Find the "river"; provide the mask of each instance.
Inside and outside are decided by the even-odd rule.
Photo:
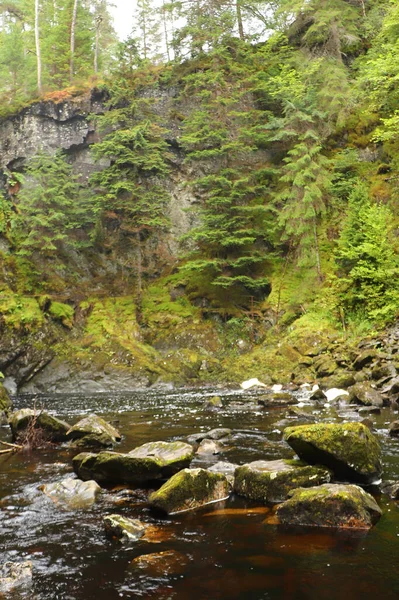
[[[65,446],[0,457],[0,562],[30,560],[33,564],[33,590],[9,597],[45,600],[112,600],[122,598],[197,600],[239,600],[258,599],[335,600],[340,596],[351,599],[399,598],[399,505],[373,490],[385,514],[370,532],[284,529],[274,523],[272,507],[263,507],[237,497],[193,511],[163,518],[151,512],[146,502],[148,490],[133,490],[127,498],[119,488],[105,490],[92,509],[76,511],[63,510],[38,489],[43,484],[60,480],[72,475],[71,460],[74,453]],[[15,407],[36,406],[72,423],[93,411],[111,422],[123,433],[123,439],[116,451],[127,451],[148,441],[184,439],[190,434],[218,427],[227,427],[233,430],[231,441],[218,456],[196,458],[191,466],[208,466],[220,459],[240,464],[259,459],[274,459],[293,455],[282,439],[278,421],[285,417],[288,409],[263,409],[256,404],[256,393],[213,390],[146,391],[88,395],[48,395],[15,398]],[[153,540],[127,545],[105,537],[102,515],[116,512],[143,520],[153,526]],[[399,479],[399,440],[390,439],[386,428],[397,416],[387,407],[373,419],[378,437],[383,447],[384,479]],[[304,397],[299,397],[304,410],[313,414],[322,422],[360,420],[355,408],[337,409],[314,405]],[[175,551],[166,568],[134,566],[131,561],[142,554]],[[216,393],[222,397],[224,408],[216,412],[204,411],[204,400]],[[10,441],[9,427],[0,428],[0,439]]]

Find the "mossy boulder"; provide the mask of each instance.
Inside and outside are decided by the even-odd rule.
[[[3,413],[8,414],[12,408],[12,402],[6,390],[2,384],[0,382],[0,413]]]
[[[172,514],[184,511],[196,509],[210,503],[225,499],[229,496],[229,484],[227,479],[223,474],[210,472],[204,469],[199,468],[197,469],[185,469],[176,474],[170,479],[158,490],[150,495],[149,500],[151,506],[168,514]]]
[[[338,480],[369,484],[379,480],[382,472],[381,457],[381,450],[378,440],[367,427],[360,423],[329,424],[324,423],[285,428],[284,439],[290,445],[300,458],[311,464],[323,465],[332,470]]]
[[[103,521],[106,533],[108,536],[116,538],[121,541],[130,543],[138,541],[145,534],[146,526],[142,522],[137,519],[132,519],[116,514],[112,514],[104,516]]]
[[[323,355],[319,357],[314,361],[314,367],[316,371],[318,377],[327,377],[332,375],[338,370],[338,366],[335,360],[329,355]]]
[[[364,367],[369,365],[375,361],[379,355],[377,351],[373,349],[367,349],[357,356],[353,363],[354,370],[361,371]]]
[[[345,371],[336,371],[332,376],[323,378],[319,382],[320,386],[324,389],[336,388],[341,389],[346,389],[356,383],[355,377],[353,373]]]
[[[373,497],[358,486],[352,485],[328,484],[308,489],[301,488],[291,491],[289,499],[277,508],[277,515],[281,524],[287,525],[324,527],[346,529],[369,529],[376,523],[381,516],[382,512]]]
[[[184,468],[188,467],[194,455],[193,451],[193,447],[189,444],[180,441],[172,442],[157,441],[155,442],[150,442],[136,448],[129,452],[129,456],[137,458],[146,458],[155,459],[160,467],[162,477],[167,478]]]
[[[308,487],[330,482],[331,478],[331,473],[328,469],[305,465],[304,463],[298,464],[298,461],[281,460],[267,461],[259,460],[238,467],[235,472],[234,484],[233,488],[236,493],[249,499],[266,503],[277,503],[287,499],[289,491],[297,487]]]
[[[363,382],[356,384],[349,389],[349,401],[354,402],[368,406],[376,406],[381,407],[384,403],[382,395],[376,390],[367,382]]]
[[[83,509],[88,508],[94,504],[101,491],[100,487],[95,481],[91,480],[84,482],[78,479],[69,478],[62,481],[43,485],[39,488],[56,504],[69,509]]]
[[[162,468],[163,462],[153,458],[137,458],[131,455],[108,451],[104,451],[97,454],[93,453],[85,452],[79,454],[73,458],[73,468],[75,472],[81,479],[86,480],[93,479],[99,483],[124,483],[139,484],[163,478]]]
[[[118,430],[108,423],[102,418],[94,414],[91,414],[81,420],[70,428],[67,433],[67,438],[71,440],[78,440],[81,442],[76,446],[87,448],[106,447],[111,446],[122,438]]]
[[[11,414],[9,422],[14,440],[23,439],[30,435],[28,430],[38,430],[39,434],[47,441],[54,442],[62,442],[67,440],[67,432],[70,428],[69,424],[45,412],[39,412],[33,409],[24,408]]]

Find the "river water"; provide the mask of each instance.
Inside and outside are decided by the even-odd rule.
[[[127,499],[118,488],[106,490],[89,510],[70,511],[61,509],[38,489],[42,484],[61,480],[71,475],[72,452],[61,446],[53,449],[0,456],[0,562],[30,560],[33,564],[33,590],[7,597],[46,600],[113,600],[119,598],[199,600],[295,599],[318,600],[399,598],[399,505],[374,491],[385,514],[370,532],[344,532],[325,530],[284,529],[274,523],[272,507],[263,507],[236,497],[194,511],[163,518],[150,512],[146,501],[148,490],[133,490]],[[116,450],[124,452],[149,441],[184,439],[187,435],[217,427],[232,428],[233,437],[220,455],[194,459],[192,466],[209,466],[220,459],[240,464],[253,460],[285,457],[293,455],[281,438],[279,421],[286,416],[287,409],[263,409],[256,404],[256,394],[217,390],[225,406],[220,412],[204,411],[204,399],[215,394],[215,390],[151,391],[112,394],[23,397],[14,400],[17,407],[36,406],[72,423],[93,412],[114,423],[124,436]],[[127,545],[105,538],[102,517],[110,513],[118,513],[150,523],[154,534],[150,540]],[[384,451],[384,479],[399,479],[399,441],[388,438],[387,427],[398,416],[386,407],[380,415],[372,417]],[[354,408],[339,410],[316,406],[299,396],[303,409],[324,422],[360,419]],[[135,566],[131,561],[142,554],[174,552],[162,565]],[[0,426],[0,439],[10,441],[9,428]]]

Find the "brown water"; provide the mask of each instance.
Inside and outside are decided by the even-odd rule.
[[[36,598],[42,600],[108,600],[127,598],[196,600],[200,599],[233,600],[274,598],[308,600],[399,598],[399,505],[382,496],[377,498],[385,513],[377,526],[367,533],[283,529],[273,523],[272,510],[235,497],[194,512],[189,512],[163,519],[151,513],[146,503],[148,490],[137,490],[127,503],[118,504],[118,490],[106,490],[95,507],[84,511],[62,511],[37,488],[44,483],[61,480],[71,475],[71,453],[65,447],[51,450],[0,457],[0,562],[32,560],[34,573],[33,591],[12,598]],[[286,409],[260,410],[249,394],[242,395],[218,390],[226,406],[221,412],[211,413],[203,411],[204,398],[215,393],[211,391],[159,392],[147,391],[131,393],[84,396],[58,395],[16,399],[17,406],[37,405],[72,423],[92,411],[115,423],[125,437],[117,450],[126,451],[147,441],[184,439],[188,434],[216,427],[230,427],[234,432],[231,443],[220,456],[194,461],[191,466],[207,466],[219,460],[242,463],[258,459],[272,459],[291,455],[275,424],[285,416]],[[101,516],[116,511],[154,525],[152,539],[128,546],[105,538]],[[388,437],[387,425],[398,416],[386,408],[381,416],[373,417],[384,452],[384,478],[399,478],[399,442]],[[173,550],[177,554],[162,567],[137,568],[130,562],[140,555]],[[321,421],[339,421],[359,418],[353,408],[339,414],[333,409],[318,408],[307,403],[303,410],[316,414]],[[0,429],[0,439],[10,440],[8,427]]]

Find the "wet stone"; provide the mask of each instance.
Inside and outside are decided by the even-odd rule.
[[[78,479],[69,478],[59,482],[46,484],[39,488],[56,504],[62,507],[72,509],[79,509],[88,508],[94,504],[98,496],[101,492],[101,488],[96,482],[92,480],[84,482]]]
[[[298,461],[279,460],[271,461],[266,461],[258,460],[238,467],[235,472],[234,489],[235,493],[255,501],[260,501],[264,503],[276,503],[281,502],[287,498],[289,491],[297,487],[308,487],[318,485],[331,481],[331,474],[328,469],[310,466]]]
[[[127,454],[132,457],[153,459],[157,460],[162,472],[162,477],[168,477],[182,469],[188,467],[194,455],[192,445],[180,441],[172,442],[157,441],[147,443],[134,449]]]
[[[328,484],[306,489],[301,488],[291,491],[289,499],[277,508],[277,515],[281,524],[288,525],[312,527],[322,527],[346,529],[370,529],[381,517],[382,512],[373,497],[357,485],[349,485]]]
[[[85,440],[76,445],[76,447],[88,448],[93,447],[105,447],[113,445],[116,442],[121,440],[121,435],[118,430],[108,423],[102,418],[94,414],[91,414],[81,420],[70,428],[67,432],[67,438],[71,440]]]
[[[383,398],[379,392],[373,388],[372,388],[370,384],[366,382],[356,384],[349,389],[350,396],[349,397],[350,402],[356,402],[368,406],[375,406],[382,407],[384,403]]]
[[[229,485],[225,476],[220,473],[214,473],[204,469],[199,468],[197,469],[185,469],[176,474],[169,480],[158,490],[150,495],[149,502],[152,507],[168,514],[172,514],[184,511],[196,509],[207,504],[226,499],[229,495]]]
[[[26,592],[32,585],[32,562],[30,561],[16,563],[12,562],[7,562],[0,566],[0,592],[1,594]],[[13,594],[11,598],[15,597]]]
[[[11,414],[9,421],[14,441],[25,437],[30,429],[40,430],[41,433],[46,440],[52,442],[62,442],[67,440],[67,432],[70,428],[69,424],[43,411],[39,411],[32,409],[25,408],[17,411]]]
[[[117,514],[105,515],[103,519],[106,533],[108,536],[116,538],[121,541],[130,543],[135,542],[144,536],[146,529],[146,525],[137,519],[131,519]]]
[[[222,451],[223,447],[220,443],[214,440],[211,440],[205,439],[203,440],[202,440],[196,452],[197,455],[203,455],[210,454],[214,455],[218,454]]]
[[[343,481],[349,481],[368,484],[380,479],[382,469],[381,458],[381,449],[377,438],[371,433],[369,429],[360,423],[331,424],[321,423],[312,425],[306,425],[286,428],[284,435],[285,441],[290,445],[300,458],[311,464],[324,465],[333,471],[337,479]]]

